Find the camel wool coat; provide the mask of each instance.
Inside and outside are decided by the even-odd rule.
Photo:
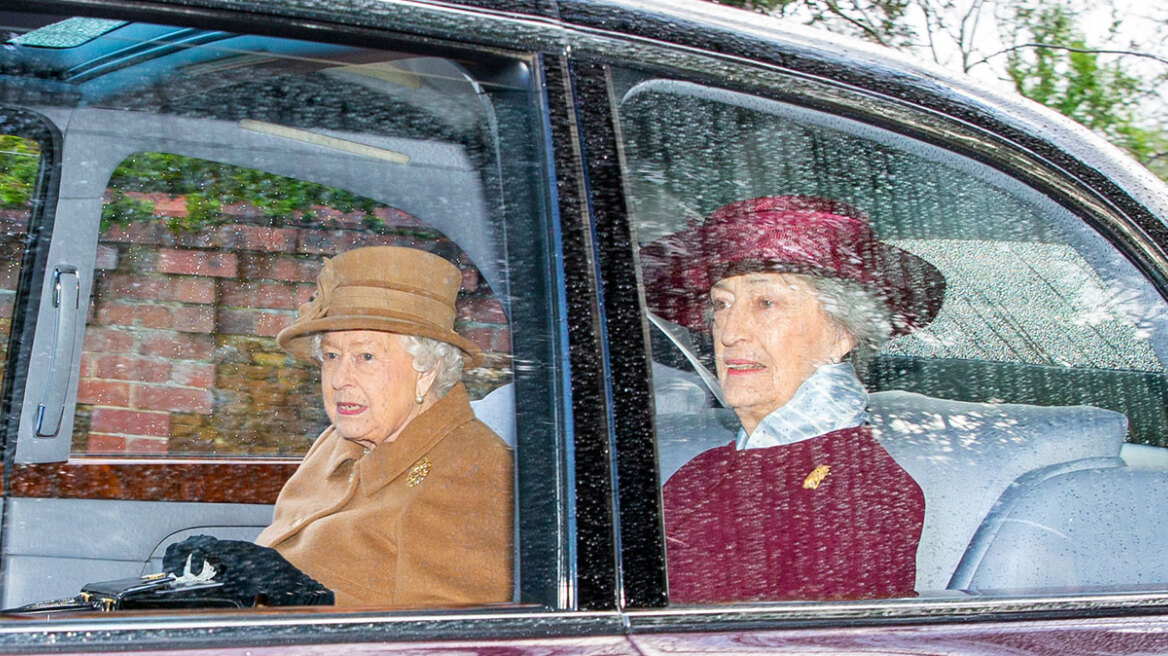
[[[465,388],[460,383],[405,427],[397,439],[367,451],[329,427],[318,438],[277,499],[273,521],[256,540],[259,545],[273,547],[292,564],[334,592],[337,606],[394,606],[415,608],[503,602],[512,600],[512,457],[509,447],[473,415]]]

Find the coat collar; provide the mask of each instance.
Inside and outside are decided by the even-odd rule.
[[[380,445],[366,453],[363,446],[338,436],[329,458],[327,468],[330,473],[336,471],[350,461],[354,461],[353,468],[359,478],[362,494],[371,495],[404,473],[444,437],[457,427],[474,419],[465,387],[460,383],[451,389],[430,408],[413,419],[393,442]]]
[[[748,436],[743,428],[738,430],[736,445],[739,450],[785,445],[808,439],[837,430],[861,425],[867,422],[869,397],[851,363],[823,364],[801,384],[788,402],[765,417]]]

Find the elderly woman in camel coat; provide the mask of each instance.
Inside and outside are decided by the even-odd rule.
[[[181,543],[168,553],[168,569],[177,570],[189,559],[237,563],[236,570],[259,580],[253,586],[271,602],[272,591],[295,590],[284,602],[305,603],[300,591],[323,587],[334,595],[337,606],[429,607],[503,602],[512,599],[512,456],[507,446],[473,415],[461,379],[462,365],[476,366],[482,358],[479,348],[453,331],[454,303],[461,279],[460,270],[442,258],[413,248],[368,247],[351,250],[324,262],[315,294],[300,310],[297,320],[277,336],[278,344],[294,356],[320,363],[323,404],[332,423],[317,439],[278,497],[273,520],[253,545],[226,541]],[[264,576],[280,579],[265,587]]]

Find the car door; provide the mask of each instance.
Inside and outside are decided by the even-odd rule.
[[[956,624],[970,618],[1024,618],[1037,607],[1067,617],[1126,612],[1116,594],[1137,595],[1158,606],[1168,575],[1161,567],[1164,466],[1164,301],[1162,228],[1148,214],[1162,211],[1163,185],[1137,168],[1121,173],[1120,157],[1054,117],[998,99],[982,103],[942,90],[923,92],[934,72],[898,79],[893,70],[911,66],[820,42],[768,38],[765,28],[730,27],[731,15],[696,7],[661,13],[629,27],[639,35],[726,53],[727,57],[672,49],[626,48],[604,34],[578,34],[573,72],[585,123],[593,133],[589,175],[607,186],[592,191],[605,276],[606,323],[614,375],[623,557],[639,566],[622,572],[636,644],[652,653],[770,651],[925,648],[951,640]],[[689,289],[651,289],[644,246],[702,222],[727,203],[782,194],[844,201],[869,216],[878,238],[933,264],[946,280],[940,314],[926,329],[893,339],[856,365],[869,395],[867,426],[923,493],[926,507],[914,565],[915,593],[908,598],[845,602],[825,597],[741,598],[738,604],[669,602],[670,515],[656,489],[696,456],[741,440],[736,414],[722,403],[708,332],[655,317],[647,297],[690,294]],[[1013,624],[966,630],[964,637],[1008,647],[1030,633],[1072,631],[1056,625]],[[750,559],[761,572],[784,554],[736,552],[724,545],[709,545],[710,572],[720,559]],[[842,624],[917,621],[948,618],[914,632],[846,630]],[[1123,629],[1105,620],[1082,624],[1083,645],[1109,644]],[[1072,157],[1095,158],[1127,188],[1094,187],[1091,167],[1071,167]],[[851,556],[854,568],[879,560],[881,545],[871,543]],[[811,551],[831,536],[807,534],[789,538]],[[596,13],[582,8],[562,14],[598,28]],[[784,631],[810,623],[836,626],[803,634]],[[714,472],[703,481],[714,490],[722,481]],[[785,530],[753,524],[738,531]],[[1154,632],[1163,619],[1149,619],[1145,629]]]
[[[131,21],[114,11],[106,18],[6,12],[5,70],[13,72],[2,86],[6,181],[5,360],[6,443],[2,605],[6,608],[74,595],[84,583],[156,573],[167,546],[197,533],[250,541],[269,523],[277,493],[328,420],[320,404],[318,372],[281,352],[273,339],[312,294],[323,259],[363,245],[394,245],[429,250],[457,264],[463,274],[455,328],[485,351],[485,364],[464,376],[476,412],[515,452],[518,496],[515,600],[559,609],[574,602],[565,594],[568,493],[560,330],[560,269],[552,264],[549,192],[547,175],[535,60],[531,52],[484,51],[380,37],[352,43],[352,35],[272,34],[259,14],[243,27],[228,13],[196,26],[163,8],[152,20]]]
[[[1163,583],[1150,559],[1093,538],[1071,543],[1103,546],[1102,578],[1070,591],[1050,586],[1051,576],[1077,571],[1010,545],[1040,543],[1014,529],[1061,533],[1071,510],[1065,499],[1095,497],[1112,509],[1119,490],[1154,491],[1124,510],[1156,513],[1159,344],[1164,269],[1154,234],[1158,185],[1137,193],[1124,163],[1082,139],[1041,135],[1025,110],[1009,122],[900,61],[780,30],[711,5],[511,2],[488,9],[432,3],[200,2],[97,7],[83,1],[46,5],[112,21],[65,23],[70,14],[3,14],[10,41],[0,55],[4,116],[29,115],[10,151],[39,157],[24,215],[10,232],[22,266],[15,280],[4,396],[6,434],[5,599],[14,604],[111,574],[148,572],[167,543],[198,531],[245,537],[264,524],[281,483],[321,426],[312,367],[295,367],[271,342],[309,292],[321,259],[352,245],[385,241],[435,250],[465,266],[458,327],[489,353],[489,366],[472,377],[479,416],[515,445],[517,591],[512,604],[460,609],[304,609],[3,619],[0,644],[26,652],[214,649],[218,652],[800,653],[1162,651]],[[980,510],[933,512],[932,545],[916,599],[682,605],[670,599],[660,484],[713,440],[730,440],[735,427],[701,370],[702,338],[657,322],[645,309],[639,245],[740,195],[777,191],[849,196],[905,248],[942,261],[972,308],[995,311],[979,328],[1013,325],[1007,339],[951,341],[954,330],[878,353],[866,381],[886,427],[921,427],[943,412],[956,432],[884,442],[939,500],[955,476],[933,448],[998,443],[997,459],[966,458],[960,494],[978,484]],[[973,264],[978,253],[1048,269],[1004,289]],[[1018,557],[1052,565],[1041,580],[1018,578]],[[1070,291],[1086,304],[1022,311]],[[1007,584],[1004,594],[973,583],[991,575]],[[1127,195],[1099,182],[1090,172],[1105,172]],[[1143,535],[1091,520],[1120,537]],[[1026,358],[1000,356],[1034,344]],[[51,434],[59,398],[61,429]]]

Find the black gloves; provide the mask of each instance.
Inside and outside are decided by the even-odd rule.
[[[189,559],[189,574],[198,575],[203,574],[204,561],[216,570],[211,580],[224,583],[221,593],[235,595],[247,606],[256,605],[280,606],[291,605],[330,605],[334,603],[334,593],[299,570],[273,549],[259,546],[249,542],[230,540],[219,540],[211,536],[199,535],[168,546],[163,561],[164,571],[180,578],[186,573]]]

